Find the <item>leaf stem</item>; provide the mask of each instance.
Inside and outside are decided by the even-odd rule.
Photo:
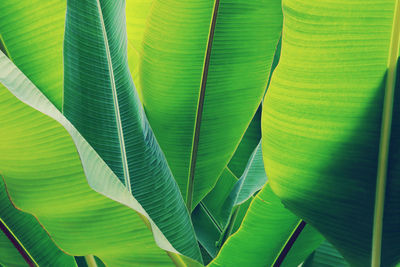
[[[395,7],[392,31],[387,70],[385,93],[383,107],[381,132],[378,161],[375,201],[374,217],[373,230],[371,267],[379,267],[381,263],[382,230],[383,226],[383,222],[386,186],[390,140],[393,108],[395,86],[396,82],[396,78],[400,31],[400,9],[399,0],[395,0]]]
[[[97,0],[97,6],[101,25],[103,36],[108,65],[109,73],[110,84],[112,89],[113,102],[117,128],[120,147],[121,158],[124,176],[125,185],[128,191],[132,193],[131,186],[130,175],[125,144],[123,129],[121,117],[120,112],[118,96],[114,74],[114,72],[109,44],[105,25],[101,6],[100,1],[101,0]]]
[[[227,226],[222,234],[220,239],[217,243],[216,246],[218,250],[220,249],[231,234],[237,217],[240,206],[236,206],[233,211]]]
[[[96,267],[98,266],[93,255],[88,255],[84,256],[86,262],[88,266],[89,267]]]
[[[175,265],[177,267],[187,267],[187,266],[180,256],[177,255],[177,254],[167,251],[166,252],[167,254]]]

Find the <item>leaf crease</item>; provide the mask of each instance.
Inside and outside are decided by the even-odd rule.
[[[194,133],[192,145],[192,150],[190,158],[190,162],[189,171],[187,191],[186,198],[186,205],[189,212],[191,214],[192,206],[194,185],[195,171],[197,155],[199,142],[200,132],[201,123],[204,105],[205,94],[208,72],[210,61],[211,56],[212,44],[214,36],[217,17],[220,0],[215,0],[214,4],[213,13],[211,21],[208,40],[206,52],[204,62],[199,97],[197,106],[196,119],[194,129]]]

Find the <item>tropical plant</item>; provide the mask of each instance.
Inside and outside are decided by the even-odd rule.
[[[300,0],[189,0],[185,1],[167,0],[33,0],[29,1],[0,1],[0,229],[0,264],[6,266],[201,266],[394,266],[400,262],[400,186],[398,156],[400,122],[396,80],[400,30],[400,5],[398,0],[346,0],[322,1]]]

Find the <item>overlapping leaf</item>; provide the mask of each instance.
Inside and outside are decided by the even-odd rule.
[[[28,1],[1,1],[0,32],[0,38],[6,44],[7,50],[11,56],[13,61],[24,73],[43,93],[57,108],[61,110],[62,104],[62,88],[63,66],[62,45],[64,33],[64,27],[66,4],[65,0],[32,0]]]
[[[0,82],[8,88],[1,87],[0,95],[0,169],[5,180],[12,200],[16,206],[27,212],[34,214],[49,233],[56,244],[71,255],[82,255],[95,254],[110,266],[153,264],[163,266],[171,265],[170,259],[154,242],[154,238],[136,211],[150,221],[154,236],[159,246],[172,252],[176,252],[140,205],[127,190],[111,170],[69,122],[47,99],[4,55],[0,52]]]
[[[185,255],[197,260],[201,260],[200,252],[197,243],[192,224],[178,187],[148,123],[136,91],[128,68],[125,9],[125,1],[69,0],[67,10],[64,47],[64,100],[63,111],[65,115],[120,179],[144,208],[163,233],[176,249]]]
[[[9,200],[2,178],[0,178],[0,218],[4,224],[8,229],[30,256],[33,262],[42,266],[76,266],[74,258],[65,254],[53,243],[48,234],[33,216],[16,209]],[[1,245],[0,254],[0,263],[6,266],[26,266],[26,262],[6,235],[0,231],[0,241]]]
[[[230,237],[224,245],[215,259],[209,266],[273,266],[282,250],[301,220],[284,207],[277,196],[273,193],[268,183],[265,187],[257,194],[249,208],[242,224],[238,231]],[[321,243],[323,239],[321,235],[309,225],[303,230],[298,239],[284,260],[282,266],[297,266],[304,261],[309,254]]]
[[[259,104],[267,83],[268,75],[281,28],[281,8],[280,1],[272,0],[246,1],[154,1],[150,14],[144,39],[142,63],[139,68],[144,104],[149,120],[164,152],[188,206],[192,209],[212,188],[232,156]]]
[[[302,265],[302,267],[347,267],[349,266],[340,254],[330,243],[325,240],[310,256]]]
[[[258,145],[261,138],[261,104],[255,114],[245,133],[242,138],[240,143],[231,159],[228,164],[228,168],[234,173],[236,177],[241,177],[247,165],[248,160],[257,145]]]

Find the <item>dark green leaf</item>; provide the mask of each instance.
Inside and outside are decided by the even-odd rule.
[[[192,224],[178,187],[148,123],[131,78],[128,66],[127,55],[127,44],[125,14],[125,1],[87,0],[69,0],[68,4],[64,48],[64,102],[63,111],[65,115],[132,193],[174,247],[183,254],[197,260],[201,260],[200,254]]]

